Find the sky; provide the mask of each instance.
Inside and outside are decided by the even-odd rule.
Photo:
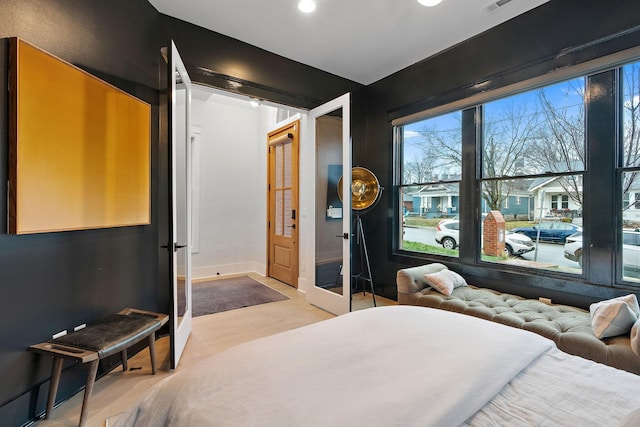
[[[429,128],[438,131],[452,131],[456,130],[461,134],[461,110],[408,124],[403,126],[404,138],[404,161],[417,161],[421,156],[421,151],[419,147],[424,144],[424,139],[419,132]],[[570,114],[576,114],[583,103],[584,95],[585,78],[582,77],[544,87],[544,92],[550,103],[560,109],[565,109]],[[538,109],[538,89],[530,91],[489,102],[484,105],[484,114],[486,119],[497,121],[510,109],[526,108],[526,111],[532,114]]]

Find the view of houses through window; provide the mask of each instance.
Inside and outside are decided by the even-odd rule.
[[[640,131],[640,61],[622,67],[621,73],[622,111],[622,163],[621,167],[622,209],[622,269],[624,279],[637,281],[640,277]]]
[[[504,252],[500,254],[487,254],[480,243],[480,258],[485,262],[499,263],[577,274],[583,274],[583,204],[590,195],[583,192],[583,178],[586,172],[586,98],[588,78],[579,77],[471,107],[477,118],[473,136],[463,135],[462,110],[398,126],[395,137],[400,139],[398,184],[402,221],[399,245],[400,250],[457,257],[460,245],[477,245],[483,240],[484,222],[487,212],[499,212],[504,220]],[[619,231],[624,280],[638,281],[640,277],[640,61],[620,68],[620,88],[621,122],[619,178],[622,190],[622,227]],[[459,210],[465,201],[460,198],[463,141],[474,140],[478,152],[479,224],[479,236],[460,235]]]
[[[489,262],[510,263],[527,267],[558,270],[573,273],[582,273],[581,263],[565,258],[563,246],[569,236],[582,232],[582,174],[585,168],[585,78],[577,78],[483,104],[483,120],[481,169],[482,171],[482,211],[500,211],[505,221],[504,257],[487,256],[482,250],[482,259]],[[518,198],[527,202],[519,204],[509,203],[510,208],[504,208],[504,201]]]
[[[459,243],[457,216],[460,205],[459,188],[461,177],[462,153],[462,139],[461,112],[459,111],[405,126],[403,130],[402,163],[402,185],[400,193],[403,219],[403,239],[400,247],[404,250],[453,256],[458,256],[457,247]],[[440,220],[446,220],[447,226],[439,226]]]

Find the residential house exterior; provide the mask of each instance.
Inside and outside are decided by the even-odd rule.
[[[534,201],[533,206],[533,210],[530,214],[532,220],[537,221],[543,218],[555,217],[562,218],[578,218],[582,217],[582,205],[570,196],[567,186],[563,186],[559,179],[562,177],[543,177],[532,180],[529,191]],[[581,196],[583,190],[582,185],[576,186],[576,190]]]
[[[422,187],[416,192],[410,195],[411,203],[405,198],[404,206],[409,210],[407,215],[418,216],[425,218],[442,218],[453,217],[457,215],[460,209],[460,200],[458,184],[452,183],[435,183],[437,184],[426,185]],[[512,190],[504,200],[503,204],[500,210],[503,215],[507,218],[518,219],[527,219],[532,205],[531,196],[525,191],[514,191]],[[485,213],[491,210],[484,198],[482,201],[482,212]]]
[[[435,183],[437,184],[426,185],[420,188],[417,192],[412,195],[413,201],[412,214],[425,218],[440,218],[453,217],[458,213],[460,201],[459,194],[458,185],[449,183]]]
[[[637,228],[640,224],[640,186],[633,186],[628,192],[623,195],[623,210],[622,208],[623,226],[631,228]]]

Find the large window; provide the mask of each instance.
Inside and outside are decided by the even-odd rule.
[[[582,232],[581,221],[583,202],[582,174],[585,169],[585,109],[584,104],[585,78],[577,78],[483,104],[482,156],[481,161],[482,178],[481,193],[483,212],[499,211],[505,221],[505,255],[500,257],[482,252],[482,259],[489,262],[507,263],[521,265],[531,268],[538,268],[581,273],[581,262],[564,257],[564,244],[576,233]],[[520,204],[508,202],[518,198],[522,200]],[[579,252],[583,252],[580,239]]]
[[[460,240],[457,224],[460,205],[460,190],[462,155],[462,147],[461,112],[453,112],[402,126],[397,132],[402,141],[400,155],[401,180],[399,194],[400,200],[399,204],[403,220],[399,247],[404,250],[457,257]]]
[[[404,119],[394,119],[396,144],[395,181],[402,218],[397,247],[405,251],[460,257],[464,264],[499,264],[508,269],[544,270],[550,275],[581,275],[588,283],[603,286],[627,286],[640,283],[640,61],[605,69],[600,61],[593,73],[495,98],[484,93],[485,102],[466,105],[460,101],[460,110],[414,122]],[[505,245],[504,253],[495,248],[484,229],[494,216],[504,221],[506,233],[496,238]]]
[[[577,274],[582,273],[582,243],[583,177],[585,170],[585,78],[576,78],[472,107],[476,114],[475,129],[465,131],[474,135],[463,135],[462,110],[396,127],[396,138],[400,140],[399,204],[402,217],[399,248],[408,251],[457,257],[460,245],[475,244],[483,261],[559,271]],[[479,161],[479,236],[460,235],[461,182],[462,182],[462,139],[475,141],[480,152]],[[484,252],[484,220],[491,211],[499,213],[505,221],[504,252],[497,254]],[[565,258],[564,251],[567,241],[574,253]]]
[[[621,184],[622,192],[622,255],[622,267],[623,279],[631,281],[640,281],[640,131],[640,61],[621,67],[621,88],[622,98],[621,102],[622,138],[622,160]]]

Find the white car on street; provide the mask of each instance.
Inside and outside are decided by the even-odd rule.
[[[436,228],[436,232],[435,239],[437,243],[442,245],[445,249],[454,249],[458,247],[459,243],[459,220],[446,220],[440,222]],[[533,241],[525,235],[510,232],[506,232],[505,237],[505,252],[510,256],[517,256],[535,250],[535,246]]]
[[[623,274],[637,278],[640,277],[640,231],[637,229],[623,229]],[[564,257],[577,263],[582,267],[583,232],[577,232],[568,237],[564,246]]]

